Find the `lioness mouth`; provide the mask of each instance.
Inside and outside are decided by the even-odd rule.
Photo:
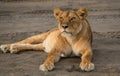
[[[68,32],[64,30],[62,33],[71,33],[69,32]]]
[[[70,32],[68,32],[64,30],[62,33],[64,33],[72,35],[72,33]]]

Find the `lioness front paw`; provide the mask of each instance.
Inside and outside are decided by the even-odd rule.
[[[20,50],[18,49],[16,44],[11,44],[10,49],[10,53],[16,53]]]
[[[39,70],[44,71],[49,71],[54,69],[52,68],[55,68],[54,64],[52,63],[48,64],[44,64],[40,65]]]
[[[81,63],[80,66],[81,70],[86,71],[91,71],[95,69],[95,67],[93,63]]]
[[[1,45],[0,48],[1,51],[5,53],[9,51],[10,49],[10,45]]]

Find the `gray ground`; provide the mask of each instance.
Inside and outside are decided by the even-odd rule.
[[[13,42],[21,40],[30,36],[44,32],[52,28],[57,26],[56,20],[54,19],[52,10],[57,7],[59,7],[65,10],[70,9],[76,9],[80,7],[84,7],[88,8],[89,12],[89,14],[88,19],[90,23],[93,30],[94,35],[93,46],[94,56],[93,61],[95,64],[96,68],[94,71],[90,72],[82,72],[79,68],[80,58],[76,57],[70,58],[61,59],[61,61],[56,64],[56,68],[53,71],[49,72],[42,72],[38,70],[39,65],[43,63],[47,56],[48,55],[43,52],[31,51],[26,52],[22,52],[18,54],[4,54],[0,51],[0,76],[120,76],[120,25],[120,0],[73,0],[75,1],[69,0],[55,0],[51,1],[33,2],[12,2],[8,3],[0,2],[0,44],[10,43]]]

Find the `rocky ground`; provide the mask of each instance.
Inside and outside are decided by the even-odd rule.
[[[93,32],[94,36],[93,43],[93,48],[94,56],[93,61],[95,64],[96,68],[94,71],[90,72],[82,72],[79,68],[80,58],[76,57],[70,58],[65,58],[56,64],[56,68],[52,71],[48,72],[42,72],[38,70],[39,65],[43,63],[47,56],[47,54],[43,52],[31,51],[25,52],[21,52],[18,54],[8,54],[10,53],[5,54],[1,52],[0,53],[0,76],[120,76],[120,59],[119,61],[120,55],[120,0],[103,0],[105,1],[99,0],[54,0],[52,1],[48,0],[50,1],[28,2],[30,1],[14,2],[0,2],[0,45],[3,44],[15,42],[21,40],[30,36],[38,34],[46,31],[52,28],[57,27],[57,23],[53,15],[53,9],[57,7],[61,8],[64,10],[72,9],[76,9],[80,7],[84,7],[88,8],[89,12],[89,16],[87,17],[91,25]]]

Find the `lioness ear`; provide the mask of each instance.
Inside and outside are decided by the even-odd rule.
[[[57,8],[55,8],[54,11],[54,15],[56,18],[57,19],[63,11],[61,9]]]
[[[78,16],[83,19],[84,17],[85,19],[88,15],[88,10],[85,8],[79,8],[77,11]]]

